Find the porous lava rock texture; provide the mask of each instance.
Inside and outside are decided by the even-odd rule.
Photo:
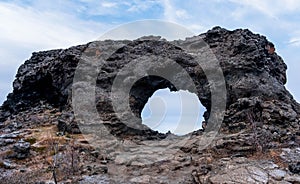
[[[132,41],[114,41],[92,42],[85,45],[77,46],[64,50],[56,50],[33,53],[32,57],[23,64],[19,69],[13,84],[13,93],[9,94],[1,109],[1,121],[12,115],[39,105],[41,101],[62,109],[71,107],[72,85],[74,74],[83,53],[99,54],[103,51],[100,49],[114,46],[119,49],[108,57],[106,62],[101,67],[96,83],[98,91],[106,91],[98,95],[96,91],[96,103],[100,116],[106,121],[122,123],[114,116],[109,96],[113,81],[120,69],[133,60],[142,56],[154,57],[163,61],[169,59],[176,62],[188,73],[197,89],[197,94],[201,102],[207,109],[205,120],[209,118],[211,105],[210,92],[212,84],[207,81],[205,74],[193,57],[182,45],[200,40],[204,40],[216,56],[222,69],[226,84],[226,109],[223,129],[230,131],[240,130],[247,127],[249,111],[255,111],[250,114],[255,121],[260,120],[263,124],[295,129],[299,128],[299,105],[285,87],[287,79],[286,74],[287,67],[281,57],[276,54],[268,54],[266,47],[268,40],[263,36],[241,29],[231,31],[218,27],[191,39],[169,42],[155,37],[147,39],[140,39]],[[168,87],[172,90],[179,90],[168,80],[160,76],[148,76],[137,80],[130,91],[130,107],[138,118],[149,97],[157,90]],[[160,73],[164,73],[169,66],[162,64]]]
[[[116,171],[117,165],[128,170],[119,176],[103,175],[105,181],[120,183],[178,183],[176,181],[184,183],[231,183],[238,182],[263,183],[280,181],[294,183],[299,181],[299,170],[300,118],[300,106],[293,98],[285,86],[288,79],[286,75],[287,66],[277,53],[269,53],[266,46],[270,43],[264,36],[253,33],[247,29],[239,29],[230,31],[220,27],[215,27],[207,32],[184,40],[168,41],[159,37],[150,36],[131,41],[127,40],[121,41],[108,40],[91,42],[85,45],[76,46],[66,49],[53,50],[33,53],[31,58],[20,66],[13,84],[13,92],[8,95],[0,110],[0,125],[3,135],[0,140],[3,147],[16,142],[17,137],[22,136],[22,131],[15,137],[8,137],[10,141],[6,141],[5,135],[13,135],[16,130],[41,125],[43,121],[52,122],[59,122],[68,133],[72,134],[72,128],[76,128],[76,134],[81,133],[76,124],[80,124],[82,119],[74,117],[74,92],[80,85],[83,90],[86,85],[74,80],[77,71],[83,71],[88,66],[81,63],[87,57],[96,64],[96,76],[87,74],[81,77],[93,81],[95,95],[91,100],[95,102],[95,108],[99,116],[91,120],[91,124],[104,124],[112,134],[124,141],[128,139],[138,141],[144,140],[155,141],[148,144],[156,144],[160,147],[164,147],[169,143],[180,142],[181,138],[173,135],[163,134],[152,130],[142,124],[140,114],[149,97],[158,89],[169,88],[173,91],[180,90],[192,90],[191,84],[195,86],[194,91],[207,110],[203,115],[208,127],[214,124],[212,117],[212,90],[221,90],[221,84],[216,81],[208,80],[207,71],[213,72],[218,66],[222,69],[222,75],[224,79],[224,96],[219,100],[224,100],[224,110],[217,115],[223,117],[221,126],[215,139],[209,147],[203,150],[199,149],[196,142],[204,135],[205,130],[199,130],[190,134],[186,144],[178,146],[180,155],[174,155],[172,151],[165,153],[174,156],[174,159],[159,160],[161,164],[147,162],[159,151],[145,148],[140,152],[146,155],[138,161],[130,151],[139,152],[130,144],[129,152],[122,153],[111,150],[109,165],[105,172]],[[115,80],[120,76],[125,87],[129,80],[131,85],[126,98],[131,111],[116,115],[112,93]],[[203,47],[207,47],[217,60],[218,64],[205,69],[197,62],[197,48],[209,65],[210,59],[206,57]],[[52,112],[46,116],[47,120],[37,122],[29,118],[33,115],[45,112]],[[124,123],[122,119],[132,114],[136,117],[130,122]],[[255,157],[256,153],[266,153],[270,156],[260,159]],[[121,70],[133,62],[137,63],[125,72]],[[102,146],[108,148],[114,148],[106,141]],[[132,79],[130,72],[142,77]],[[148,73],[139,75],[144,72],[143,68],[149,68]],[[184,73],[176,72],[177,68],[183,69]],[[138,174],[136,170],[140,167],[144,168]],[[185,71],[190,81],[185,80]],[[91,111],[88,106],[83,111]],[[94,178],[86,178],[86,183]],[[132,145],[142,145],[135,142]],[[173,66],[169,61],[175,62]]]

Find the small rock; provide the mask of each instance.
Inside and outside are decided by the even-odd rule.
[[[271,178],[268,182],[268,183],[273,184],[291,184],[291,183],[283,180],[281,181],[280,182],[272,179]]]
[[[57,127],[59,132],[63,132],[63,134],[66,132],[67,128],[67,124],[64,120],[60,119],[58,121]]]
[[[215,175],[214,176],[209,178],[209,182],[214,183],[245,183],[246,180],[249,183],[267,183],[268,181],[268,174],[264,172],[265,171],[257,167],[251,166],[246,166],[240,167],[232,166],[232,168],[228,167],[228,169],[224,170],[224,173]]]
[[[18,132],[14,132],[12,133],[0,135],[0,138],[5,139],[14,139],[18,137],[20,133]]]
[[[64,136],[64,132],[56,132],[56,136]]]
[[[141,176],[134,178],[131,179],[130,182],[135,183],[147,184],[151,182],[150,181],[151,177],[148,175],[144,175],[142,176]]]
[[[180,155],[175,159],[180,162],[184,162],[186,159],[187,158],[181,155]]]
[[[172,171],[174,171],[179,170],[183,168],[183,166],[178,164],[179,165],[175,165],[173,169],[172,167]]]
[[[273,170],[269,172],[269,175],[276,180],[281,180],[285,177],[286,173],[285,171],[278,169],[274,170]]]
[[[300,177],[298,176],[287,176],[287,178],[286,176],[284,180],[289,182],[297,184],[298,183],[300,183]]]
[[[120,165],[124,165],[129,162],[129,158],[124,157],[126,156],[118,155],[115,160],[114,159],[115,164]]]
[[[284,148],[283,147],[282,152],[280,155],[281,158],[285,161],[289,163],[295,163],[299,162],[300,154],[300,148],[292,149],[288,148]]]
[[[45,184],[54,184],[54,182],[52,181],[46,181]]]
[[[273,170],[278,168],[279,166],[271,161],[267,161],[267,162],[262,163],[260,167],[264,170]]]
[[[99,151],[92,151],[90,154],[95,157],[98,158],[99,154],[100,154]]]
[[[257,181],[263,183],[267,183],[268,179],[268,177],[267,173],[264,172],[264,170],[262,170],[256,167],[251,167],[251,166],[247,168],[248,171],[252,178],[256,180],[254,181]]]
[[[26,172],[27,171],[26,168],[21,168],[19,171],[22,173]]]
[[[35,182],[35,184],[46,184],[46,182],[44,181],[37,181],[39,182]]]
[[[0,128],[4,128],[5,126],[6,125],[2,122],[0,122]]]
[[[70,179],[67,180],[60,183],[64,184],[72,184],[72,180]]]
[[[31,146],[29,142],[26,142],[22,140],[21,140],[13,146],[13,149],[15,153],[14,157],[18,159],[24,159],[28,157],[30,153],[30,146]]]
[[[93,165],[93,166],[91,165],[87,165],[85,169],[84,168],[84,173],[89,173],[89,175],[98,175],[102,173],[107,173],[108,171],[108,167],[105,165]]]
[[[201,164],[198,170],[198,175],[205,175],[209,173],[212,169],[212,166],[210,165],[203,164],[202,166]]]
[[[192,171],[192,176],[194,180],[196,183],[200,183],[199,176],[198,177],[198,172],[195,170]]]
[[[289,167],[288,167],[291,172],[295,174],[300,174],[300,162],[295,163],[297,164],[290,164]]]
[[[107,173],[108,171],[108,170],[107,166],[103,165],[99,165],[101,166],[98,166],[94,168],[93,169],[93,174],[91,175],[97,175],[101,173]]]
[[[4,146],[15,143],[15,140],[13,139],[0,139],[0,145],[1,147]]]
[[[17,166],[9,161],[6,160],[0,163],[1,166],[2,164],[3,168],[8,169],[12,169],[17,168],[15,167]]]
[[[109,162],[106,160],[101,160],[101,162],[100,163],[105,165],[106,164]]]
[[[59,132],[63,132],[64,135],[65,133],[66,132],[72,134],[80,134],[81,132],[76,122],[67,123],[65,120],[61,119],[59,119],[58,122],[57,127],[59,131]]]
[[[112,183],[108,181],[110,180],[105,176],[97,175],[93,175],[95,176],[83,176],[82,180],[78,182],[80,183],[79,184],[95,183],[100,184],[107,184]]]

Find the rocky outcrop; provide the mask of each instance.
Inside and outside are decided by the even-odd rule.
[[[13,148],[15,153],[14,152],[14,157],[18,159],[23,159],[28,157],[30,153],[30,143],[28,142],[26,142],[22,140],[20,141],[19,142],[15,144]]]
[[[1,114],[2,121],[9,116],[37,105],[42,101],[63,109],[71,106],[72,83],[75,71],[82,54],[96,55],[112,46],[120,49],[108,57],[107,61],[102,67],[97,80],[97,88],[96,103],[98,111],[103,120],[112,123],[121,123],[113,113],[113,109],[109,97],[111,90],[112,83],[121,68],[140,56],[156,57],[155,60],[162,60],[171,59],[184,68],[192,79],[197,89],[197,93],[201,102],[209,110],[205,114],[205,119],[209,119],[211,104],[210,87],[205,74],[188,49],[182,46],[204,39],[217,58],[222,69],[226,83],[227,96],[225,117],[223,129],[237,131],[250,126],[247,120],[247,114],[252,113],[254,119],[268,125],[273,129],[274,124],[284,127],[291,127],[295,130],[299,125],[299,105],[285,88],[287,67],[280,56],[275,53],[270,55],[265,48],[269,41],[264,37],[253,33],[248,30],[241,30],[230,31],[217,27],[197,37],[181,41],[168,42],[157,38],[148,40],[95,42],[80,46],[73,47],[66,50],[57,50],[34,53],[30,60],[26,61],[19,69],[14,84],[14,91],[8,97],[2,107]],[[140,117],[140,113],[148,99],[157,89],[168,87],[172,90],[178,90],[171,82],[164,78],[155,76],[147,76],[135,82],[130,91],[130,107],[137,117]],[[162,74],[169,64],[161,64],[160,68]]]
[[[90,99],[94,104],[99,118],[89,119],[89,125],[103,124],[114,136],[124,141],[121,145],[108,138],[98,142],[106,153],[109,161],[104,174],[113,170],[117,173],[116,167],[127,168],[127,172],[117,176],[110,176],[111,181],[119,183],[129,181],[133,183],[152,182],[161,183],[182,177],[182,182],[191,183],[223,183],[237,182],[263,183],[281,181],[293,183],[299,181],[299,160],[295,159],[288,160],[274,155],[274,149],[276,154],[285,153],[287,157],[293,155],[282,150],[287,148],[298,151],[300,141],[300,106],[285,87],[287,79],[286,72],[287,66],[279,55],[268,52],[266,45],[271,43],[264,37],[243,28],[231,31],[216,27],[206,33],[188,39],[169,42],[158,37],[150,37],[129,41],[97,41],[63,50],[56,50],[33,53],[32,57],[20,67],[13,85],[14,90],[0,108],[0,126],[4,135],[12,135],[19,129],[43,125],[45,123],[58,125],[59,131],[70,134],[80,133],[78,125],[84,121],[78,111],[76,104],[82,104],[81,112],[94,112],[85,97],[89,95],[86,91],[93,89],[96,95]],[[141,124],[140,114],[149,97],[157,90],[167,87],[174,91],[182,89],[195,92],[207,110],[204,114],[209,132],[220,116],[225,115],[219,133],[210,146],[203,150],[199,149],[198,141],[205,135],[202,129],[182,138],[158,133]],[[218,65],[222,70],[224,82],[211,80],[208,74],[216,72]],[[13,144],[20,135],[7,139],[1,135],[0,144],[4,147]],[[121,108],[123,103],[114,106],[115,99],[128,103],[130,112]],[[214,106],[224,100],[224,109],[215,114]],[[255,158],[256,153],[265,153],[269,156],[262,159]],[[74,98],[74,93],[82,92],[84,98]],[[211,63],[210,51],[219,63]],[[115,87],[115,83],[120,79],[119,92]],[[199,62],[198,54],[202,57],[202,66]],[[91,63],[83,62],[87,57]],[[220,98],[212,99],[217,93]],[[96,126],[93,131],[99,131]],[[78,72],[85,75],[78,76]],[[86,178],[87,182],[93,178]],[[160,177],[154,174],[161,173]]]
[[[44,101],[55,106],[62,106],[66,105],[68,96],[70,93],[70,88],[72,83],[75,70],[81,54],[86,46],[78,46],[65,50],[56,50],[33,53],[31,59],[27,60],[24,64],[19,67],[16,77],[16,79],[13,84],[13,93],[9,94],[2,107],[6,113],[3,115],[6,117],[11,114],[28,109],[35,106],[40,105],[40,101]]]

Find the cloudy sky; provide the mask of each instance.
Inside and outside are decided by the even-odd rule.
[[[298,80],[300,65],[299,59],[300,37],[300,3],[296,0],[209,0],[191,0],[187,1],[175,0],[124,0],[120,1],[116,0],[54,0],[49,1],[45,0],[0,0],[0,103],[4,101],[6,96],[12,89],[12,82],[20,64],[30,57],[32,52],[36,51],[60,48],[66,48],[73,45],[86,43],[89,41],[95,40],[104,33],[122,24],[134,21],[148,19],[152,19],[168,21],[182,25],[193,32],[197,34],[204,32],[217,25],[230,29],[243,28],[247,28],[256,33],[264,34],[271,41],[275,43],[277,52],[283,57],[288,66],[288,82],[287,87],[294,96],[297,101],[300,101],[300,89]]]

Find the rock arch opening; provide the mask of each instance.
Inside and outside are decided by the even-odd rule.
[[[153,130],[158,131],[161,133],[165,133],[170,132],[176,135],[184,135],[200,129],[202,129],[203,113],[207,110],[200,102],[196,94],[190,92],[186,90],[172,91],[168,88],[163,88],[165,89],[160,89],[154,92],[152,96],[148,100],[143,109],[141,113],[142,123],[146,125]]]
[[[166,133],[169,131],[177,135],[184,135],[202,128],[203,115],[207,115],[207,109],[202,104],[199,99],[199,95],[190,92],[185,89],[177,89],[170,81],[158,76],[147,76],[138,80],[132,87],[130,91],[130,106],[133,113],[141,119],[141,123],[148,126],[152,130],[162,133]],[[157,117],[161,115],[161,119]]]

